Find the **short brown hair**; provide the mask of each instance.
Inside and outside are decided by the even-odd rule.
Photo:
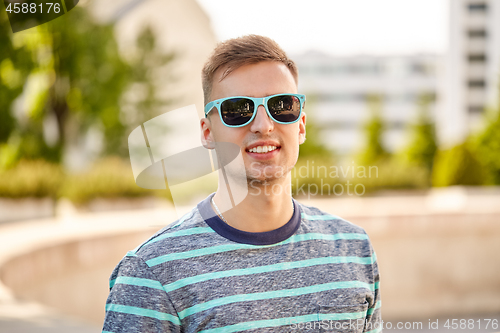
[[[275,41],[267,37],[256,35],[248,35],[241,37],[227,40],[218,44],[205,64],[202,71],[202,82],[205,104],[209,103],[215,73],[218,69],[226,67],[221,79],[222,80],[232,72],[243,65],[253,64],[264,61],[277,61],[283,63],[288,67],[294,78],[296,83],[298,83],[298,70],[294,62],[288,58],[286,54]]]

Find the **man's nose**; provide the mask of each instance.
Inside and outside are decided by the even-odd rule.
[[[250,128],[252,132],[260,132],[261,134],[265,134],[271,132],[274,128],[274,122],[268,115],[263,105],[259,105],[256,112],[257,112],[254,119],[251,124],[251,128]]]

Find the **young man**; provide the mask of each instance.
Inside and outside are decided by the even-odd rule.
[[[128,253],[115,269],[110,279],[111,291],[106,305],[105,332],[288,332],[292,331],[381,332],[379,276],[375,255],[364,230],[339,218],[293,200],[290,193],[291,171],[297,160],[300,145],[305,139],[304,96],[297,93],[298,69],[275,42],[265,37],[251,35],[219,43],[203,69],[206,118],[201,120],[202,143],[208,149],[216,149],[221,171],[218,191],[197,205],[192,211],[170,226],[165,228],[135,250]],[[243,160],[242,170],[220,161],[228,158],[222,142],[236,147]],[[237,202],[232,199],[237,191],[248,194]],[[237,176],[243,170],[247,181],[237,181]]]

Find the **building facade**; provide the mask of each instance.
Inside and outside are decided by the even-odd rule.
[[[488,108],[495,108],[498,104],[498,96],[500,69],[500,0],[449,0],[450,12],[449,39],[448,51],[445,57],[443,82],[441,87],[443,98],[437,120],[439,139],[445,146],[462,142],[470,133],[482,128],[485,113]]]
[[[364,140],[363,126],[371,116],[369,102],[370,96],[377,96],[381,99],[380,114],[386,126],[383,142],[388,150],[394,151],[403,147],[407,143],[406,127],[416,120],[420,109],[419,102],[422,98],[429,98],[428,111],[430,117],[434,117],[436,112],[436,103],[438,87],[437,76],[440,58],[434,55],[384,56],[367,56],[335,57],[315,52],[311,52],[295,57],[300,73],[299,90],[307,95],[306,113],[319,129],[322,141],[335,152],[341,154],[354,153],[363,148]]]
[[[438,143],[444,148],[461,143],[470,135],[480,130],[489,110],[497,110],[500,98],[500,0],[448,0],[449,10],[448,43],[447,53],[440,55],[373,56],[335,57],[314,52],[310,52],[296,57],[300,72],[300,90],[308,95],[308,112],[317,124],[324,143],[338,153],[353,153],[362,148],[364,140],[362,129],[370,114],[366,96],[375,94],[382,97],[382,116],[387,128],[383,140],[388,151],[396,151],[407,143],[405,127],[417,118],[419,96],[425,95],[434,97],[429,109],[431,116],[435,121]]]

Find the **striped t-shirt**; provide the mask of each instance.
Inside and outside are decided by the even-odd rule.
[[[103,332],[123,333],[156,332],[341,332],[381,332],[381,317],[378,268],[374,251],[364,230],[340,218],[294,201],[294,212],[290,221],[276,230],[260,233],[246,232],[230,227],[211,211],[210,196],[178,221],[160,231],[135,250],[127,253],[112,273]]]

